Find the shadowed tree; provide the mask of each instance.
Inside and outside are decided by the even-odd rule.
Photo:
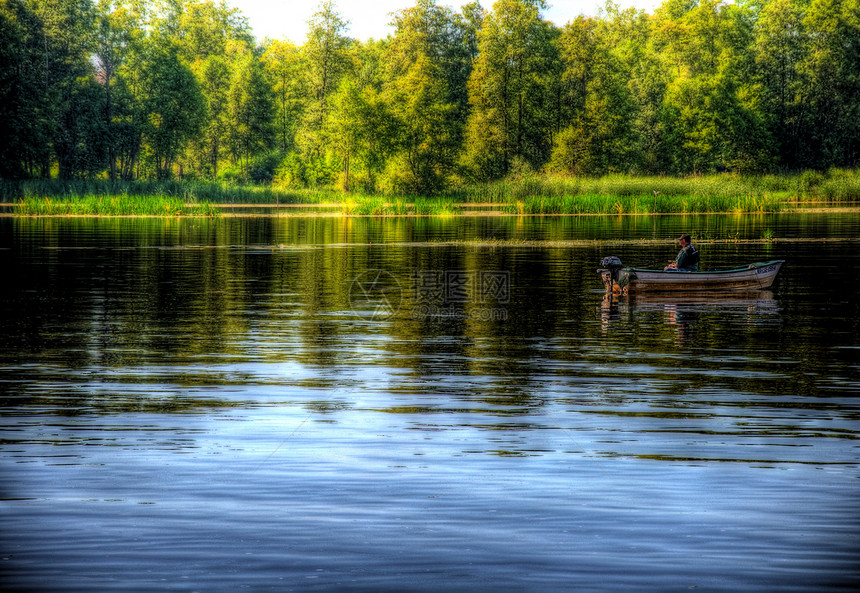
[[[47,112],[44,69],[45,61],[44,49],[47,43],[37,16],[20,0],[0,0],[0,178],[15,178],[39,174],[47,176],[50,162],[49,142],[51,127]]]
[[[91,129],[95,123],[91,121],[99,109],[91,103],[100,104],[98,89],[92,86],[94,70],[90,59],[94,51],[95,12],[91,0],[30,0],[28,4],[41,23],[44,33],[41,59],[45,61],[40,76],[43,87],[46,122],[49,128],[48,135],[61,178],[70,178],[83,173],[83,169],[94,168],[102,150],[91,142],[103,138],[98,132]],[[50,168],[49,163],[43,163],[43,174],[47,175]]]
[[[860,0],[813,0],[808,7],[803,23],[811,41],[809,51],[797,67],[804,79],[806,92],[800,97],[808,117],[805,122],[805,151],[800,157],[800,164],[805,167],[824,168],[830,166],[855,166],[860,158],[860,60]]]
[[[146,118],[142,126],[143,136],[150,150],[158,179],[172,176],[172,167],[188,142],[199,134],[205,114],[204,101],[197,81],[190,69],[180,61],[178,48],[171,40],[154,34],[147,40],[144,56],[141,85],[141,108]]]
[[[779,159],[784,165],[795,167],[799,164],[798,143],[804,117],[799,99],[803,91],[803,81],[796,67],[805,57],[807,42],[802,20],[802,10],[794,0],[772,0],[764,5],[755,24],[753,48],[755,55],[756,71],[755,75],[757,99],[762,117],[766,119],[776,141]]]

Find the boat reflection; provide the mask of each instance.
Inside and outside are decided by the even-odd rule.
[[[669,294],[638,294],[624,295],[605,293],[600,309],[602,330],[608,333],[614,323],[650,315],[660,314],[665,325],[673,328],[680,344],[687,344],[693,336],[695,326],[704,319],[725,323],[739,322],[745,325],[767,325],[779,323],[780,305],[771,290],[752,291],[680,292]]]

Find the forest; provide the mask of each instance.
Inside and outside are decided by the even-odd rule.
[[[3,179],[216,180],[295,187],[335,187],[350,191],[385,194],[433,195],[463,184],[497,180],[527,173],[548,173],[581,177],[620,173],[631,175],[760,174],[856,167],[860,156],[860,0],[667,0],[651,14],[607,2],[596,17],[577,16],[561,27],[543,19],[544,0],[498,0],[489,8],[473,2],[457,10],[426,0],[392,15],[392,33],[382,40],[350,38],[349,25],[332,2],[324,1],[309,22],[303,45],[268,38],[257,41],[241,12],[221,0],[0,0],[0,175]]]

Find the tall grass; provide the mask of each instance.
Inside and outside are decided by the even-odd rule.
[[[422,215],[449,215],[454,214],[459,210],[459,206],[454,203],[453,199],[444,197],[427,198],[417,197],[411,202],[404,199],[378,196],[358,196],[352,195],[341,203],[341,212],[346,215],[405,215],[409,214]]]
[[[126,216],[220,216],[220,209],[209,202],[187,203],[177,197],[163,196],[80,196],[70,199],[57,199],[28,197],[21,200],[14,206],[14,213],[21,215],[69,215]]]
[[[425,197],[344,193],[333,188],[295,189],[188,180],[143,181],[73,180],[46,180],[0,181],[0,201],[18,204],[15,211],[23,214],[62,214],[171,215],[204,212],[211,216],[217,208],[214,204],[304,204],[337,203],[346,215],[446,215],[458,213],[463,203],[498,203],[503,212],[527,214],[595,214],[725,212],[751,212],[772,211],[826,203],[848,204],[860,202],[860,171],[835,169],[824,173],[809,171],[798,174],[747,176],[724,174],[683,177],[612,175],[596,178],[528,174],[491,182],[461,186],[441,195]]]
[[[454,202],[454,199],[450,197],[439,197],[431,198],[415,197],[413,205],[413,212],[417,215],[438,215],[436,216],[454,215],[460,211],[460,206]]]
[[[815,190],[816,194],[827,200],[840,202],[849,201],[857,201],[860,197],[860,172],[848,170],[832,170],[828,177],[819,183]]]
[[[584,200],[567,202],[574,212],[597,196],[610,199],[610,205],[593,206],[590,211],[603,211],[616,205],[626,211],[655,211],[653,198],[657,197],[656,211],[690,211],[692,205],[716,212],[752,208],[756,210],[776,203],[837,201],[842,202],[860,201],[860,171],[833,170],[825,174],[808,172],[797,175],[776,175],[742,176],[729,174],[683,177],[637,177],[626,175],[611,175],[598,178],[583,178],[554,175],[529,175],[463,187],[456,195],[460,200],[471,202],[498,202],[510,204],[544,198],[552,198],[555,209],[560,199],[564,203],[575,196]],[[631,210],[627,198],[636,198],[638,205]],[[659,200],[667,197],[677,199],[667,202]],[[650,198],[651,210],[645,204]]]
[[[341,207],[342,213],[346,215],[403,215],[407,213],[407,203],[401,199],[392,199],[380,196],[362,196],[351,196],[342,202]]]
[[[760,212],[775,212],[783,209],[783,202],[773,195],[728,197],[724,196],[715,197],[682,195],[678,196],[624,196],[614,196],[592,194],[588,195],[541,196],[527,197],[502,206],[502,211],[517,214],[617,214],[691,213]]]
[[[243,203],[254,204],[288,204],[340,202],[343,194],[331,188],[309,189],[284,189],[268,186],[243,185],[219,182],[166,180],[109,181],[101,179],[83,180],[34,179],[21,181],[0,180],[0,201],[8,203],[28,198],[46,198],[77,199],[87,196],[161,196],[177,198],[189,203],[202,202],[233,204]]]

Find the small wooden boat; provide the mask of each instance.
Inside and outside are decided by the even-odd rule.
[[[695,292],[702,291],[757,290],[769,288],[774,282],[784,260],[775,260],[750,264],[746,266],[732,269],[694,272],[655,270],[623,267],[618,257],[607,257],[602,260],[601,267],[597,270],[600,274],[607,291],[627,293],[631,292],[650,291]]]

